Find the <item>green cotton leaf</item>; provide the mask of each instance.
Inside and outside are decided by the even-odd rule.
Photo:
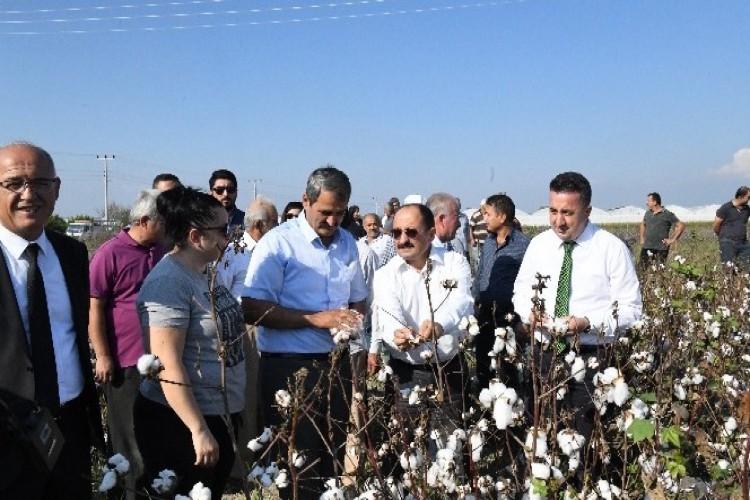
[[[532,479],[533,492],[542,496],[547,496],[549,493],[549,488],[545,481],[538,479]]]
[[[637,395],[637,398],[641,400],[645,403],[656,403],[656,395],[653,391],[648,393],[644,393]]]
[[[652,438],[655,434],[655,424],[649,420],[641,419],[634,419],[633,421],[627,429],[627,433],[631,436],[636,443]]]
[[[686,309],[686,305],[685,301],[681,300],[673,300],[671,304],[673,308],[677,309],[678,310],[684,310]]]
[[[669,443],[674,447],[679,449],[681,446],[681,442],[682,432],[679,428],[674,426],[670,426],[662,430],[661,435],[661,441],[664,443]]]
[[[684,477],[686,474],[686,468],[683,464],[676,462],[671,462],[671,461],[667,463],[667,468],[671,476],[675,478],[680,477]]]

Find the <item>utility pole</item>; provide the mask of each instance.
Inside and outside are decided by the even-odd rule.
[[[115,155],[97,155],[96,158],[104,162],[104,219],[105,227],[109,227],[108,206],[108,180],[109,182],[108,173],[108,162],[115,159]]]
[[[375,214],[379,214],[378,209],[379,211],[379,202],[377,197],[372,197],[372,199],[374,203],[374,212]]]
[[[262,182],[262,179],[252,179],[253,185],[253,197],[254,201],[258,197],[257,186],[258,183]]]

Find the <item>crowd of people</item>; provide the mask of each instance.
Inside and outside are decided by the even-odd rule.
[[[139,193],[130,211],[130,223],[89,257],[83,243],[45,228],[62,185],[50,154],[31,143],[14,143],[0,148],[0,331],[0,496],[6,498],[90,499],[91,446],[126,456],[131,466],[122,493],[132,499],[166,468],[180,477],[179,492],[187,492],[199,480],[219,499],[236,458],[232,438],[256,436],[263,426],[281,426],[285,417],[279,395],[297,385],[310,392],[320,380],[329,377],[327,397],[312,398],[307,412],[295,424],[294,447],[306,455],[302,498],[317,498],[344,459],[352,389],[387,362],[401,389],[438,385],[459,410],[461,401],[498,379],[512,388],[521,385],[515,365],[490,363],[496,327],[513,327],[522,341],[537,331],[555,342],[537,343],[532,351],[543,370],[553,357],[572,349],[602,357],[620,333],[641,317],[641,296],[633,256],[622,240],[591,222],[591,183],[578,172],[563,172],[549,182],[549,229],[530,240],[515,218],[515,202],[505,193],[489,195],[469,218],[461,212],[459,199],[444,192],[387,201],[382,216],[348,205],[353,188],[346,173],[330,165],[312,171],[299,201],[291,201],[279,214],[272,201],[258,197],[244,212],[236,206],[238,186],[234,173],[224,169],[211,173],[207,192],[182,185],[175,174],[156,175],[151,189]],[[684,224],[662,206],[659,193],[650,193],[641,229],[642,263],[664,262],[669,249],[684,231]],[[744,187],[718,211],[714,229],[720,239],[722,260],[746,262],[749,188]],[[575,430],[588,439],[595,418],[591,398],[593,370],[587,369],[585,377],[574,380],[562,404],[574,415]],[[470,386],[466,361],[459,345],[466,335],[461,324],[469,315],[475,315],[481,328],[476,338],[476,382]],[[154,355],[163,366],[157,377],[141,378],[143,355]],[[35,421],[47,427],[40,447],[28,446]],[[107,405],[105,442],[96,383],[101,384]],[[563,334],[552,339],[553,323],[564,325]],[[360,332],[342,342],[340,332]],[[544,287],[535,286],[540,276],[549,277]],[[409,411],[397,402],[395,411]]]

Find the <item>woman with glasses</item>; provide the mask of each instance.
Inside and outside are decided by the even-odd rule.
[[[287,204],[282,212],[281,219],[281,223],[299,216],[303,210],[303,204],[298,201],[292,201]]]
[[[146,351],[158,357],[164,367],[157,378],[144,379],[134,410],[135,435],[145,464],[145,477],[154,478],[164,469],[173,469],[179,479],[177,493],[186,494],[199,481],[211,489],[213,498],[220,498],[235,459],[230,433],[223,417],[230,416],[234,422],[244,406],[245,375],[243,341],[245,331],[242,310],[227,288],[207,270],[208,264],[221,258],[228,243],[227,228],[227,212],[219,201],[210,195],[191,188],[178,187],[160,194],[157,200],[157,210],[166,220],[166,236],[174,249],[157,264],[143,283],[137,302]],[[224,385],[227,407],[221,389]],[[222,362],[219,351],[225,351]]]

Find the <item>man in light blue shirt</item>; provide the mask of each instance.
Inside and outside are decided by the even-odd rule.
[[[247,324],[258,324],[258,347],[260,351],[261,412],[266,425],[281,425],[284,417],[275,407],[277,390],[288,390],[289,380],[294,385],[295,375],[302,367],[309,371],[304,383],[305,393],[309,395],[321,378],[336,376],[329,387],[328,380],[322,385],[325,392],[331,391],[329,403],[328,397],[316,398],[315,408],[309,410],[298,420],[294,440],[296,449],[307,456],[306,469],[300,486],[307,491],[323,492],[325,479],[335,476],[334,460],[342,463],[349,413],[348,396],[351,392],[351,368],[347,352],[331,355],[336,348],[330,329],[352,329],[361,321],[368,292],[360,265],[355,239],[347,232],[339,230],[351,193],[351,186],[347,175],[330,165],[316,170],[310,175],[303,198],[304,216],[290,220],[268,233],[257,245],[252,256],[243,293],[243,307]],[[290,487],[279,492],[292,496]],[[331,456],[328,449],[335,450],[335,456]],[[281,458],[287,453],[282,449]]]

